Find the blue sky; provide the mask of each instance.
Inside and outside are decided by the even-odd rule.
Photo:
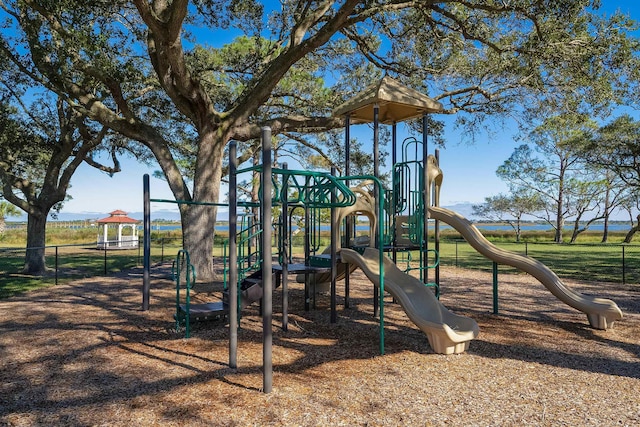
[[[496,177],[495,171],[511,154],[518,143],[514,142],[512,132],[515,126],[507,126],[504,130],[496,125],[492,134],[478,134],[473,144],[466,142],[453,125],[453,118],[446,118],[446,147],[440,150],[440,164],[444,174],[443,186],[441,196],[441,205],[446,206],[462,203],[482,203],[486,197],[507,191],[506,185]],[[151,174],[158,169],[157,165],[144,166],[131,159],[126,158],[121,161],[122,171],[111,177],[84,164],[78,170],[72,179],[69,193],[73,198],[64,204],[63,213],[86,213],[88,217],[106,216],[109,211],[120,209],[129,212],[142,212],[142,178],[145,173]],[[603,9],[609,12],[620,9],[624,12],[629,12],[634,19],[640,20],[640,3],[625,1],[603,1]],[[165,181],[151,177],[151,198],[174,199]],[[166,210],[176,211],[175,205],[153,203],[151,211]],[[353,130],[353,134],[364,139],[368,128]],[[408,135],[399,128],[399,141]],[[640,117],[637,112],[631,112],[636,117]]]

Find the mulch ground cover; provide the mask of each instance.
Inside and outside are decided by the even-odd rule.
[[[590,329],[585,315],[561,303],[528,274],[502,274],[499,278],[500,313],[492,314],[492,274],[454,268],[442,268],[442,303],[456,313],[473,317],[480,325],[480,335],[465,354],[434,355],[425,337],[388,296],[385,305],[385,355],[379,353],[378,320],[373,317],[372,284],[358,271],[352,275],[350,308],[344,308],[343,290],[339,286],[337,323],[330,323],[329,295],[317,295],[315,309],[304,311],[302,285],[291,281],[289,331],[281,331],[280,292],[274,293],[273,342],[273,393],[262,393],[262,321],[256,304],[244,310],[239,332],[238,369],[228,367],[228,328],[224,321],[195,324],[190,339],[174,329],[175,293],[166,265],[153,268],[150,310],[142,312],[142,272],[136,269],[114,277],[96,277],[32,292],[0,301],[0,424],[12,426],[64,425],[69,426],[143,425],[148,426],[354,425],[539,426],[629,426],[640,425],[640,285],[566,281],[575,290],[616,300],[625,316],[608,331]],[[209,300],[220,295],[221,283],[196,286],[196,299]]]

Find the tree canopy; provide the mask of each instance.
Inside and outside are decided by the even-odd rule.
[[[626,114],[616,118],[596,131],[591,139],[580,147],[583,155],[590,162],[612,171],[629,187],[640,190],[640,122]]]
[[[636,24],[621,13],[606,17],[596,13],[600,1],[575,0],[449,1],[409,2],[384,1],[284,1],[271,5],[252,0],[138,0],[92,1],[6,0],[0,3],[5,21],[0,42],[1,55],[21,69],[23,73],[60,96],[82,114],[151,149],[177,200],[218,201],[224,149],[229,140],[247,141],[258,137],[262,125],[270,125],[274,134],[306,134],[339,127],[343,121],[330,115],[331,108],[386,72],[445,104],[445,113],[457,114],[461,125],[475,127],[489,115],[518,113],[532,116],[554,109],[603,112],[621,101],[636,104],[638,42],[628,34]],[[212,275],[210,256],[216,210],[186,204],[180,206],[185,241],[202,279]],[[186,155],[194,157],[191,180],[184,176],[179,160]],[[227,31],[238,34],[236,42],[226,46],[216,43],[216,37]]]

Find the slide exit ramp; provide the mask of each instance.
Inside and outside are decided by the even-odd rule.
[[[426,334],[429,343],[435,353],[444,354],[453,354],[462,353],[468,349],[470,341],[476,338],[479,332],[478,325],[474,319],[458,315],[450,311],[436,298],[432,288],[428,287],[419,279],[403,272],[396,265],[391,259],[384,256],[384,290],[390,293],[400,304],[411,321]],[[365,274],[371,282],[378,286],[380,281],[379,268],[379,250],[367,247],[362,255],[352,249],[341,249],[340,253],[342,261],[357,265]]]

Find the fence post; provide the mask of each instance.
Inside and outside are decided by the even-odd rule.
[[[58,257],[58,246],[55,246],[55,285],[58,285],[58,268],[59,264]]]
[[[498,314],[498,266],[497,262],[493,262],[493,314]]]
[[[106,246],[105,244],[104,253],[104,274],[106,277],[107,273],[107,250],[108,242]]]
[[[626,246],[622,245],[622,283],[623,285],[626,284],[626,272],[625,253],[625,247]]]
[[[458,242],[459,241],[455,240],[455,267],[458,267]]]

